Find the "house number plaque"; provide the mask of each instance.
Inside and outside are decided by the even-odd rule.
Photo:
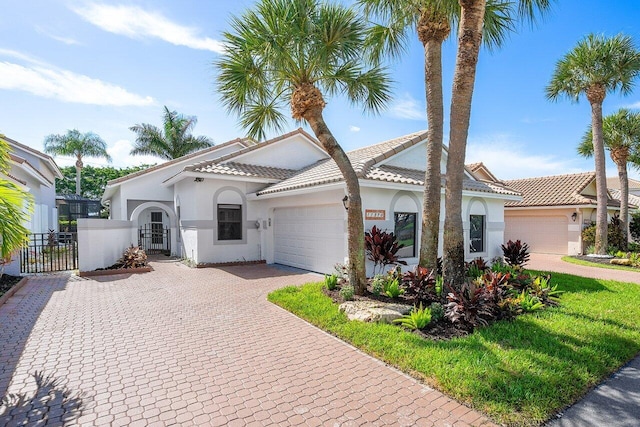
[[[366,209],[365,212],[365,220],[385,220],[386,218],[385,210],[380,210]]]

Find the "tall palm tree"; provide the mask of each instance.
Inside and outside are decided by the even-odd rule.
[[[44,151],[50,154],[65,156],[72,156],[76,157],[76,194],[81,196],[81,171],[84,166],[83,159],[85,157],[104,158],[110,162],[111,158],[106,149],[107,145],[97,134],[90,132],[82,133],[75,129],[67,131],[65,135],[53,134],[49,135],[45,138],[44,145]]]
[[[366,110],[377,112],[390,100],[390,79],[383,68],[369,64],[363,56],[366,31],[364,20],[352,10],[338,4],[321,3],[316,0],[261,0],[241,17],[234,17],[231,22],[234,31],[223,34],[227,53],[215,64],[219,71],[217,85],[223,101],[229,110],[239,115],[241,123],[252,137],[264,138],[266,127],[281,130],[287,119],[280,109],[289,104],[294,119],[308,124],[327,152],[336,163],[344,178],[349,201],[348,220],[349,280],[358,294],[363,294],[366,285],[364,231],[359,181],[351,163],[324,120],[325,95],[344,95],[353,103],[362,104]]]
[[[625,95],[631,92],[635,79],[640,73],[640,55],[631,38],[622,34],[612,37],[590,34],[581,41],[557,63],[551,81],[546,89],[547,98],[554,101],[565,95],[576,103],[584,93],[591,106],[591,119],[593,154],[595,162],[597,195],[597,208],[595,248],[596,254],[606,254],[607,246],[607,198],[605,156],[604,151],[602,106],[607,93],[618,91]]]
[[[129,154],[134,155],[150,155],[159,157],[166,160],[171,160],[214,145],[212,140],[204,136],[194,136],[190,134],[197,122],[197,118],[184,116],[175,111],[171,111],[164,105],[163,130],[155,126],[146,123],[133,125],[130,130],[137,134],[134,147]]]
[[[424,48],[424,75],[428,130],[427,139],[427,166],[425,174],[419,264],[430,269],[437,267],[441,201],[441,158],[443,143],[443,127],[442,44],[449,36],[452,25],[456,26],[460,12],[459,6],[456,0],[441,1],[431,0],[359,0],[359,4],[363,7],[365,15],[382,21],[371,28],[369,40],[373,47],[374,60],[379,60],[382,53],[396,59],[408,45],[410,35],[416,32]],[[489,48],[501,45],[507,32],[512,29],[510,16],[504,14],[507,4],[499,0],[489,0],[485,13],[484,37],[485,43]]]
[[[9,170],[9,145],[5,142],[0,134],[0,278],[4,269],[4,265],[11,259],[11,255],[22,246],[27,239],[29,231],[24,225],[28,219],[32,204],[32,198],[30,194],[24,191],[6,179],[2,178],[2,174],[7,174]]]
[[[640,113],[631,111],[627,109],[620,109],[615,113],[604,117],[602,127],[603,143],[605,148],[609,150],[610,157],[617,166],[620,186],[621,218],[622,229],[624,230],[624,251],[628,244],[629,189],[627,165],[631,160],[640,157]],[[577,150],[579,154],[585,157],[592,157],[594,153],[593,135],[592,126],[588,127]]]
[[[484,20],[487,4],[486,0],[458,0],[460,8],[460,17],[455,68],[453,81],[450,114],[449,148],[447,162],[447,170],[445,188],[445,215],[443,251],[444,259],[443,269],[446,281],[452,284],[462,283],[464,279],[464,239],[462,217],[462,189],[466,149],[477,63],[485,24]],[[503,5],[508,16],[531,21],[535,21],[537,13],[542,13],[548,10],[553,0],[503,0]]]

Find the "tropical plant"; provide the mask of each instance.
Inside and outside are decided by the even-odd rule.
[[[518,298],[518,302],[521,309],[525,312],[531,312],[539,310],[544,308],[544,304],[536,296],[526,293],[524,289]]]
[[[138,246],[132,245],[125,250],[121,259],[121,264],[123,268],[132,268],[145,267],[147,264],[147,256],[144,250]]]
[[[489,269],[489,267],[486,262],[482,257],[478,257],[468,263],[465,263],[466,276],[472,278],[476,278],[482,275],[485,271]]]
[[[445,315],[447,319],[453,323],[459,323],[470,329],[472,329],[480,325],[487,325],[489,321],[494,317],[494,307],[490,302],[483,286],[478,286],[472,282],[464,282],[464,284],[457,289],[451,288],[447,296],[448,303],[445,306]]]
[[[349,301],[353,299],[355,291],[353,286],[351,285],[345,285],[343,286],[342,286],[339,292],[340,296],[342,297],[344,301]]]
[[[634,241],[640,241],[640,212],[636,212],[631,215],[631,219],[629,227],[630,229],[631,236]],[[632,250],[631,248],[630,246],[630,250]]]
[[[135,144],[130,153],[132,155],[152,155],[167,160],[175,159],[205,148],[211,147],[213,143],[207,136],[193,136],[191,133],[197,122],[197,118],[184,116],[175,111],[171,111],[164,105],[163,124],[163,130],[157,127],[146,123],[138,124],[128,128],[136,134],[136,139]]]
[[[332,275],[325,275],[324,278],[324,283],[325,287],[329,290],[333,290],[337,288],[338,282],[338,278],[339,277],[334,274],[330,274]]]
[[[458,284],[464,282],[464,239],[462,217],[462,187],[465,171],[465,157],[471,110],[471,104],[475,80],[476,70],[483,30],[490,22],[485,21],[487,2],[483,0],[458,0],[461,9],[455,68],[453,80],[450,114],[450,125],[445,188],[445,214],[443,251],[444,259],[444,275],[447,283]],[[510,17],[515,17],[534,22],[538,12],[543,13],[550,8],[551,0],[517,0],[501,2],[504,7],[503,13]]]
[[[247,128],[250,136],[264,139],[266,128],[282,129],[287,117],[280,111],[288,104],[295,120],[306,122],[342,173],[349,202],[348,221],[349,282],[354,286],[357,294],[363,294],[366,288],[364,226],[358,177],[348,157],[331,132],[324,119],[325,95],[345,95],[350,102],[363,105],[367,111],[377,112],[390,100],[390,78],[383,67],[371,64],[367,59],[365,41],[366,31],[365,20],[354,11],[339,4],[322,3],[317,0],[260,0],[253,9],[231,19],[232,32],[225,33],[222,39],[227,51],[215,64],[218,71],[217,87],[225,106],[240,117],[240,123]]]
[[[375,275],[377,268],[381,274],[387,265],[399,264],[406,265],[405,261],[399,259],[397,252],[405,246],[398,243],[397,239],[394,233],[381,230],[375,224],[370,231],[365,233],[365,249],[367,258],[373,262],[374,266],[373,270]]]
[[[81,178],[81,196],[92,199],[101,199],[108,181],[116,179],[126,175],[146,169],[154,165],[144,165],[121,168],[116,168],[111,166],[99,167],[95,167],[88,165],[83,167]],[[64,178],[55,180],[56,194],[61,195],[75,194],[75,177],[76,171],[73,165],[68,167],[59,167]]]
[[[431,314],[432,319],[435,323],[445,318],[445,313],[444,308],[441,303],[437,302],[433,302],[429,307]]]
[[[393,320],[393,323],[396,323],[410,330],[419,330],[424,328],[431,322],[432,316],[431,309],[423,307],[422,303],[420,303],[419,307],[414,307],[409,314],[403,316],[403,317]]]
[[[617,167],[620,187],[620,202],[621,206],[620,213],[624,241],[622,245],[623,250],[627,249],[628,244],[629,220],[629,186],[627,165],[631,160],[637,165],[640,158],[640,113],[631,111],[627,109],[620,109],[615,113],[604,117],[602,125],[602,135],[604,147],[608,150],[611,158]],[[578,153],[585,157],[592,157],[594,152],[592,129],[590,125],[578,147]]]
[[[107,145],[97,134],[90,132],[82,133],[75,129],[69,130],[63,135],[57,134],[52,134],[47,136],[44,141],[44,151],[47,153],[60,156],[73,156],[77,159],[75,164],[76,172],[76,194],[81,195],[81,175],[84,165],[83,158],[88,157],[99,158],[103,158],[110,162],[111,158],[107,151]]]
[[[546,89],[548,99],[556,101],[562,96],[566,96],[576,103],[581,95],[585,95],[591,106],[592,145],[596,171],[597,209],[595,250],[597,254],[605,254],[607,247],[607,205],[608,195],[607,191],[603,131],[603,121],[602,106],[607,93],[619,91],[624,95],[631,93],[635,80],[640,73],[640,54],[631,37],[620,34],[613,37],[591,34],[579,41],[574,49],[565,55],[557,64],[550,83]]]
[[[358,0],[367,17],[381,21],[372,27],[368,41],[374,48],[372,52],[376,61],[385,54],[396,60],[406,48],[412,35],[416,33],[424,49],[425,96],[426,100],[428,129],[427,138],[427,165],[424,184],[422,227],[419,264],[432,270],[437,267],[441,196],[441,158],[443,143],[443,126],[442,45],[451,32],[451,26],[457,24],[460,14],[460,8],[457,1],[405,0]],[[490,47],[500,45],[508,30],[512,28],[510,17],[504,13],[509,3],[499,0],[488,0],[485,14],[484,41]]]
[[[413,271],[406,272],[403,276],[402,283],[405,294],[412,297],[417,301],[422,302],[429,302],[436,301],[438,297],[436,290],[436,279],[435,270],[430,270],[417,264]]]
[[[396,278],[394,279],[386,282],[386,286],[384,287],[384,291],[387,296],[393,299],[397,298],[404,293],[404,290],[400,287],[400,283],[399,279]]]
[[[373,279],[372,280],[372,293],[377,296],[384,292],[384,288],[386,281],[385,277],[381,275],[375,275]]]
[[[12,254],[17,250],[27,241],[27,237],[30,231],[23,225],[28,221],[33,202],[31,194],[17,186],[12,182],[3,177],[9,172],[9,155],[10,147],[0,134],[0,277],[2,276],[5,264],[10,262]]]
[[[529,251],[529,247],[527,243],[523,243],[519,240],[513,241],[509,240],[506,244],[502,244],[501,247],[503,252],[504,258],[507,264],[512,267],[522,268],[529,261],[530,257]]]
[[[614,248],[614,252],[620,250],[624,250],[624,244],[626,240],[624,234],[622,227],[622,223],[619,217],[617,215],[612,217],[607,226],[607,240],[609,244],[608,247]],[[587,248],[594,246],[593,251],[586,250],[587,253],[595,253],[595,244],[597,227],[594,223],[582,230],[582,238],[584,246]]]

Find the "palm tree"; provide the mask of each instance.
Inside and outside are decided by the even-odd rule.
[[[202,136],[194,136],[190,134],[197,121],[197,117],[187,117],[170,110],[165,105],[164,110],[163,125],[164,131],[155,126],[146,123],[133,125],[130,130],[137,134],[134,148],[130,152],[131,155],[150,155],[159,157],[166,160],[171,160],[194,152],[212,146],[213,142],[208,137]]]
[[[462,283],[464,279],[464,239],[462,217],[462,187],[464,176],[464,167],[472,101],[478,57],[483,34],[484,20],[487,4],[486,0],[458,0],[460,8],[460,17],[455,68],[453,81],[450,114],[449,146],[445,187],[445,215],[443,251],[444,259],[443,269],[446,281],[451,284]],[[531,21],[535,20],[537,11],[543,12],[549,9],[552,0],[524,0],[508,1],[502,1],[505,15]]]
[[[441,158],[443,143],[443,127],[442,44],[448,38],[452,25],[456,26],[460,11],[458,3],[454,0],[440,2],[433,0],[358,0],[363,8],[366,16],[380,19],[383,23],[372,26],[369,41],[373,48],[374,60],[379,60],[383,52],[395,59],[406,48],[411,34],[416,31],[424,49],[424,74],[428,129],[427,140],[427,167],[425,172],[421,239],[419,264],[430,269],[437,268],[441,199]],[[507,31],[512,29],[510,18],[504,14],[506,3],[496,0],[490,0],[487,5],[485,16],[484,36],[485,44],[490,48],[501,44]]]
[[[628,218],[629,190],[627,166],[630,160],[640,157],[640,113],[631,111],[627,109],[621,109],[614,113],[603,118],[602,133],[604,147],[608,149],[611,158],[617,166],[620,185],[621,218],[620,218],[624,236],[624,246],[623,250],[627,250],[628,238]],[[592,157],[594,153],[593,134],[592,128],[590,125],[577,149],[579,154],[585,157]]]
[[[223,34],[227,53],[215,64],[219,71],[217,83],[222,100],[229,110],[239,115],[241,124],[247,128],[250,136],[263,139],[267,126],[280,131],[287,120],[281,109],[289,104],[293,119],[308,123],[315,135],[339,168],[344,178],[349,202],[348,221],[349,280],[358,294],[362,294],[366,286],[364,228],[358,176],[344,151],[331,132],[323,117],[323,111],[326,105],[324,95],[345,95],[350,102],[364,105],[365,110],[376,112],[390,100],[390,79],[383,68],[369,64],[363,57],[366,31],[364,20],[352,10],[337,4],[321,3],[316,0],[260,0],[254,10],[249,10],[240,18],[234,17],[231,22],[234,31]]]
[[[0,177],[0,278],[4,269],[4,265],[11,259],[11,255],[22,246],[27,239],[29,231],[24,225],[28,219],[32,204],[32,198],[30,194],[24,191],[9,181]],[[7,174],[9,170],[9,145],[4,141],[0,134],[0,174]]]
[[[111,158],[106,149],[107,145],[98,135],[91,132],[82,133],[75,129],[73,130],[68,130],[65,135],[53,134],[46,137],[44,143],[44,151],[50,154],[65,156],[76,156],[76,194],[81,196],[81,171],[84,166],[83,161],[84,157],[104,158],[110,162]]]
[[[603,121],[602,106],[607,93],[619,91],[625,95],[631,92],[635,78],[640,74],[640,55],[631,38],[621,34],[610,38],[600,35],[591,34],[577,43],[575,48],[564,56],[557,64],[550,83],[546,89],[547,98],[554,101],[565,95],[576,102],[583,93],[591,105],[592,142],[596,173],[597,203],[596,235],[595,246],[596,254],[606,254],[607,246],[607,194],[605,160],[603,134]]]

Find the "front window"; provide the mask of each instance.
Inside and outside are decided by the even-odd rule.
[[[218,207],[218,240],[242,240],[242,218],[241,205],[219,204]]]
[[[416,237],[416,213],[394,213],[395,225],[394,232],[398,241],[398,244],[402,244],[405,246],[397,252],[398,257],[405,258],[415,257]]]
[[[470,215],[470,252],[473,253],[480,252],[484,252],[485,248],[485,215]]]

